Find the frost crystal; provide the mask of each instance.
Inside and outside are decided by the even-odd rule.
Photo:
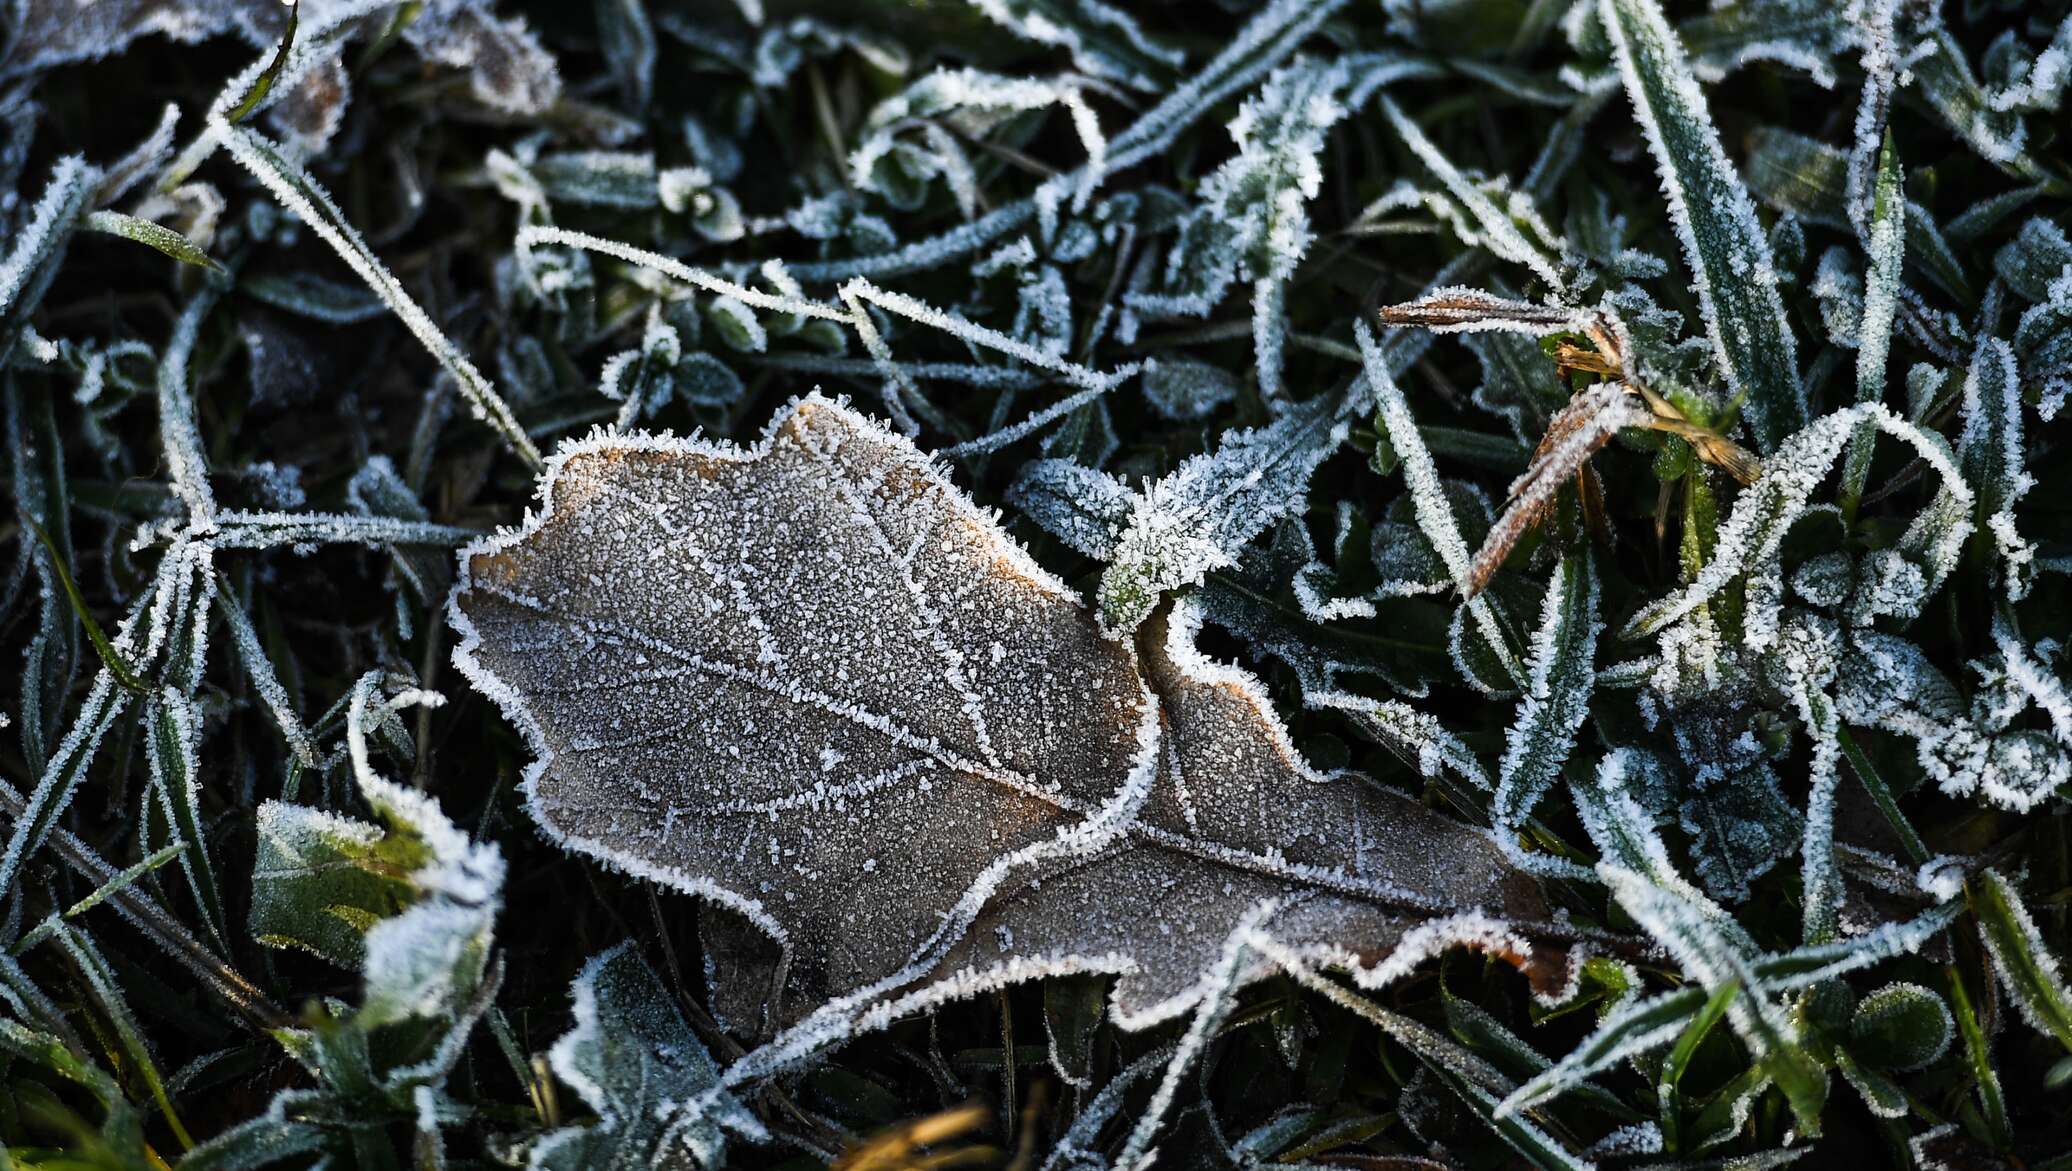
[[[1555,780],[1572,749],[1595,683],[1594,648],[1601,627],[1597,620],[1598,586],[1595,571],[1587,558],[1564,558],[1547,590],[1541,626],[1534,637],[1525,696],[1507,741],[1492,813],[1515,860],[1525,860],[1519,839],[1532,807]]]

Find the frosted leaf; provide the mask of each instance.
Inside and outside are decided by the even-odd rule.
[[[2031,59],[2024,50],[2011,71],[2012,75],[2004,85],[1998,86],[1988,95],[1989,104],[1997,111],[2017,110],[2047,112],[2058,109],[2068,83],[2072,81],[2072,15],[2061,21],[2047,47]]]
[[[1720,80],[1731,73],[1757,63],[1771,63],[1800,71],[1821,88],[1833,89],[1836,79],[1832,60],[1850,44],[1849,9],[1823,0],[1755,0],[1715,6],[1678,24],[1677,32],[1691,54],[1693,74],[1708,83]]]
[[[1860,238],[1870,245],[1875,208],[1879,196],[1875,188],[1888,131],[1889,107],[1904,67],[1896,37],[1897,0],[1872,0],[1856,14],[1857,38],[1862,48],[1860,63],[1866,76],[1858,104],[1848,165],[1848,217]]]
[[[1142,377],[1143,393],[1154,409],[1163,417],[1176,422],[1192,422],[1205,418],[1222,405],[1235,399],[1241,387],[1240,379],[1223,369],[1207,363],[1180,357],[1161,357],[1146,363]]]
[[[584,151],[540,156],[524,168],[546,198],[572,204],[633,210],[654,208],[661,200],[654,154],[613,151]]]
[[[1183,132],[1220,103],[1251,86],[1288,57],[1348,0],[1274,0],[1257,8],[1249,21],[1217,54],[1110,141],[1109,170],[1126,169],[1168,150]],[[836,280],[857,276],[889,276],[932,267],[975,252],[1018,231],[1038,217],[1039,201],[1032,196],[1000,207],[977,220],[922,240],[866,256],[791,265],[801,280]],[[1358,85],[1378,84],[1414,68],[1396,58],[1382,58]],[[1054,197],[1077,183],[1077,176],[1061,176],[1043,189]]]
[[[745,384],[731,366],[716,356],[702,351],[687,353],[677,365],[673,374],[675,393],[691,403],[700,406],[730,406],[740,401],[746,391]]]
[[[1457,587],[1467,596],[1463,606],[1483,643],[1513,678],[1522,678],[1524,669],[1511,648],[1495,610],[1487,600],[1467,588],[1473,574],[1470,554],[1431,456],[1420,435],[1406,400],[1390,372],[1388,358],[1364,322],[1355,322],[1355,335],[1361,351],[1365,383],[1377,401],[1377,419],[1397,452],[1406,487],[1412,499],[1418,523]]]
[[[1089,814],[1122,790],[1149,749],[1151,705],[1125,651],[1094,636],[1071,595],[1011,545],[912,449],[835,404],[811,398],[780,419],[763,447],[746,453],[680,440],[595,438],[557,455],[543,514],[525,529],[471,550],[454,615],[470,635],[459,662],[533,738],[541,757],[526,778],[530,810],[555,839],[644,875],[720,899],[793,948],[792,977],[814,999],[896,974],[998,855],[1052,846],[1062,807]],[[988,856],[946,860],[928,844],[962,818],[989,826]],[[683,711],[682,727],[643,733],[651,711]],[[676,785],[619,787],[635,776],[681,777]],[[845,896],[827,906],[816,895],[838,873]],[[1042,714],[994,727],[988,709]],[[701,693],[689,710],[665,698],[688,686]],[[960,795],[956,809],[919,796],[939,789]],[[879,842],[871,832],[886,817],[899,827]],[[1068,679],[1044,668],[1047,661],[1076,664]],[[564,661],[554,647],[584,648]]]
[[[541,1138],[527,1165],[534,1171],[582,1171],[589,1168],[652,1168],[673,1171],[724,1166],[726,1133],[730,1131],[757,1142],[768,1137],[760,1122],[730,1094],[717,1090],[719,1070],[672,1000],[666,988],[630,944],[621,944],[589,960],[572,985],[575,1027],[555,1042],[548,1056],[553,1071],[599,1116],[592,1125],[554,1130]]]
[[[1836,702],[1844,722],[1881,729],[1916,741],[1916,758],[1929,779],[1950,795],[1981,794],[1993,803],[2016,810],[2029,810],[2072,777],[2072,707],[2064,704],[2062,687],[2038,666],[2018,641],[2004,631],[1996,631],[1998,657],[1973,663],[1983,679],[1977,697],[1969,704],[1917,646],[1895,636],[1865,629],[1852,635],[1838,679]],[[2043,712],[2051,725],[2048,733],[2015,726],[2015,720],[2033,705]]]
[[[748,230],[738,199],[731,191],[718,185],[709,171],[701,166],[665,168],[656,175],[656,198],[666,210],[687,216],[693,228],[708,241],[727,242],[742,238]]]
[[[1846,608],[1846,617],[1850,623],[1861,626],[1868,625],[1880,616],[1892,616],[1907,620],[1920,613],[1928,595],[1929,583],[1921,567],[1906,557],[1898,549],[1879,549],[1867,553],[1864,557]]]
[[[473,98],[501,114],[523,116],[543,114],[560,100],[562,85],[556,64],[520,16],[499,18],[475,0],[431,0],[401,32],[426,59],[467,71]]]
[[[563,448],[549,470],[541,516],[470,551],[450,611],[463,640],[455,663],[525,731],[538,756],[524,779],[529,811],[558,843],[733,909],[785,948],[781,996],[746,973],[717,990],[731,1020],[790,1019],[833,996],[852,1002],[928,978],[904,1003],[917,1005],[1063,969],[1127,971],[1119,1005],[1129,1014],[1177,1013],[1239,914],[1262,896],[1299,893],[1275,928],[1342,959],[1412,923],[1481,906],[1527,921],[1544,913],[1530,881],[1506,867],[1487,837],[1347,778],[1332,779],[1303,766],[1252,677],[1199,658],[1188,611],[1146,629],[1141,652],[1102,637],[1091,615],[905,441],[844,407],[813,396],[778,416],[765,442],[747,451],[670,438],[600,436]],[[1166,931],[1144,930],[1142,892],[1162,888]]]
[[[375,682],[371,675],[353,689],[348,724],[350,756],[361,794],[383,826],[277,800],[260,805],[249,926],[253,936],[269,946],[305,949],[339,965],[364,970],[366,995],[358,1019],[368,1027],[415,1016],[440,1016],[456,1011],[483,976],[505,868],[496,846],[470,842],[426,795],[382,777],[373,770],[367,744],[368,730],[391,718],[399,704],[437,700],[410,690],[369,709]]]
[[[1595,683],[1594,654],[1601,627],[1597,617],[1598,585],[1595,570],[1587,555],[1563,557],[1547,587],[1540,626],[1532,640],[1525,693],[1507,738],[1491,814],[1506,848],[1516,862],[1550,866],[1549,859],[1528,858],[1521,839],[1533,806],[1560,775],[1585,716]]]
[[[1995,254],[1993,266],[1995,272],[2012,290],[2033,303],[2051,300],[2049,286],[2072,265],[2072,245],[2061,228],[2048,219],[2035,216],[2024,223],[2015,236]]]
[[[22,22],[0,71],[2,77],[117,53],[137,37],[159,34],[181,43],[192,43],[233,31],[255,47],[272,48],[287,27],[286,6],[275,0],[94,0],[86,5],[62,0],[33,0],[21,5]],[[539,114],[559,97],[560,85],[554,62],[519,18],[498,19],[478,0],[434,0],[400,28],[401,37],[427,59],[468,71],[474,98],[507,114]],[[363,16],[379,6],[352,0],[322,4],[308,0],[297,41],[313,40],[341,17]],[[310,64],[336,70],[335,52],[325,52],[285,72],[282,85],[269,97],[293,106]]]
[[[1445,288],[1428,292],[1414,301],[1382,308],[1379,319],[1390,326],[1418,326],[1440,333],[1460,333],[1499,331],[1542,337],[1581,329],[1588,316],[1556,305],[1533,304],[1470,288]]]
[[[1466,335],[1462,340],[1478,361],[1482,377],[1473,394],[1475,405],[1505,419],[1516,439],[1535,445],[1546,430],[1550,417],[1566,403],[1568,394],[1555,375],[1555,364],[1531,336],[1505,332],[1482,332]]]
[[[1958,457],[1964,474],[1977,494],[1977,520],[1993,537],[2002,581],[2010,600],[2019,600],[2027,593],[2036,549],[2017,533],[2013,509],[2035,482],[2025,468],[2022,390],[2014,353],[2005,340],[1981,335],[1961,392],[1963,428],[1958,441]]]
[[[289,273],[244,275],[239,278],[239,291],[272,306],[312,319],[332,324],[352,324],[381,316],[387,310],[383,301],[365,287],[333,282],[301,269]]]
[[[1008,500],[1048,532],[1076,550],[1099,561],[1113,559],[1118,540],[1129,523],[1136,497],[1121,480],[1097,470],[1064,459],[1043,459],[1027,463],[1008,493]]]
[[[1853,1010],[1849,1026],[1849,1043],[1853,1052],[1880,1068],[1903,1073],[1923,1069],[1942,1058],[1956,1032],[1950,1010],[1937,993],[1913,983],[1889,983],[1867,994]]]
[[[1239,278],[1252,282],[1254,348],[1262,394],[1271,400],[1281,397],[1281,353],[1285,331],[1279,307],[1283,288],[1315,236],[1305,206],[1322,188],[1321,156],[1327,131],[1347,115],[1342,96],[1354,77],[1354,59],[1344,58],[1331,62],[1302,62],[1277,71],[1228,126],[1238,153],[1201,181],[1196,200],[1167,256],[1163,285],[1156,293],[1127,293],[1125,303],[1143,314],[1207,316]]]
[[[1655,0],[1599,0],[1599,12],[1615,46],[1619,67],[1662,179],[1672,221],[1691,268],[1707,332],[1731,393],[1746,392],[1750,417],[1763,448],[1771,451],[1805,423],[1807,411],[1797,369],[1796,344],[1785,315],[1769,247],[1747,192],[1724,153],[1701,92],[1678,43]]]
[[[1376,608],[1366,597],[1339,597],[1334,572],[1321,562],[1302,518],[1289,516],[1277,524],[1268,541],[1245,550],[1236,567],[1214,573],[1200,590],[1190,595],[1210,623],[1223,627],[1244,641],[1256,655],[1279,659],[1296,672],[1306,705],[1320,706],[1339,694],[1341,676],[1360,674],[1382,679],[1397,694],[1419,697],[1429,691],[1429,682],[1413,667],[1406,669],[1392,640],[1372,638],[1365,630],[1338,625],[1346,619],[1373,617]],[[1443,570],[1425,548],[1424,555],[1441,591],[1449,587]],[[1414,583],[1396,583],[1401,592],[1433,592]],[[1341,541],[1341,554],[1352,553]]]
[[[75,61],[98,59],[118,52],[138,37],[157,34],[181,43],[193,43],[233,30],[255,45],[275,41],[285,23],[283,5],[262,0],[100,0],[84,5],[64,0],[32,0],[11,6],[15,24],[4,60],[0,60],[0,77],[10,77]]]
[[[1724,753],[1724,762],[1713,767],[1708,783],[1695,786],[1676,806],[1677,823],[1690,837],[1689,850],[1693,871],[1705,890],[1714,896],[1737,901],[1749,897],[1754,882],[1787,856],[1801,839],[1802,821],[1784,798],[1776,772],[1749,751]]]
[[[1862,230],[1869,263],[1857,329],[1857,403],[1883,401],[1891,340],[1900,303],[1907,293],[1902,285],[1906,213],[1901,170],[1888,138],[1876,155],[1875,175],[1867,194],[1869,205]],[[1852,514],[1863,494],[1871,460],[1872,434],[1860,426],[1845,460],[1842,495],[1844,514]],[[1889,25],[1890,6],[1882,8]]]
[[[1135,498],[1098,589],[1098,604],[1102,625],[1117,632],[1135,629],[1168,590],[1199,583],[1210,570],[1234,564],[1238,551],[1280,517],[1302,506],[1310,473],[1342,443],[1349,428],[1337,416],[1335,396],[1322,395],[1301,404],[1264,429],[1227,433],[1217,451],[1194,456]]]
[[[1810,557],[1798,567],[1791,579],[1792,589],[1809,604],[1824,609],[1838,608],[1851,594],[1854,577],[1854,567],[1846,552],[1829,552]]]
[[[1528,467],[1509,485],[1506,509],[1489,530],[1467,574],[1463,589],[1471,596],[1482,593],[1518,542],[1550,514],[1560,488],[1576,478],[1593,474],[1586,467],[1587,461],[1622,429],[1647,423],[1652,414],[1639,397],[1620,383],[1605,382],[1590,386],[1553,415]]]
[[[53,166],[49,183],[26,220],[15,225],[5,256],[0,259],[0,361],[10,360],[32,313],[63,259],[64,251],[80,219],[89,208],[100,175],[79,156],[62,158]]]
[[[1808,290],[1818,299],[1822,321],[1831,344],[1852,349],[1859,347],[1864,309],[1862,283],[1857,278],[1850,255],[1840,247],[1824,251]]]
[[[2054,420],[2072,393],[2072,267],[2048,284],[2049,299],[2038,303],[2024,312],[2017,326],[2013,344],[2027,378],[2040,384],[2039,415],[2046,421]]]
[[[458,1012],[485,976],[506,868],[496,845],[470,841],[426,794],[382,777],[372,767],[366,736],[369,725],[392,717],[397,708],[410,704],[437,705],[439,696],[407,689],[369,711],[375,692],[373,675],[355,685],[348,710],[347,735],[350,761],[363,800],[396,833],[416,838],[415,866],[406,877],[419,896],[407,910],[369,925],[364,934],[363,1000],[356,1020],[368,1028],[404,1018],[448,1016]]]
[[[1996,109],[1981,87],[1959,41],[1936,10],[1930,10],[1908,36],[1925,42],[1924,50],[1910,65],[1915,89],[1959,138],[1981,157],[2014,177],[2032,180],[2043,179],[2044,172],[2026,151],[2027,129],[2016,112]]]
[[[1381,578],[1370,595],[1377,598],[1450,593],[1454,581],[1425,532],[1417,525],[1413,501],[1401,495],[1391,502],[1382,518],[1372,522],[1370,560]],[[1486,534],[1495,519],[1493,507],[1477,485],[1458,481],[1444,481],[1441,488],[1455,516],[1463,523],[1463,537],[1478,538]],[[1318,606],[1319,612],[1311,615],[1321,621],[1327,618]]]
[[[638,350],[623,351],[608,360],[600,373],[598,392],[623,404],[616,425],[621,431],[664,407],[675,394],[677,371],[684,358],[680,333],[665,320],[658,306],[651,307]]]
[[[1819,1104],[1825,1093],[1826,1074],[1797,1043],[1794,1022],[1754,970],[1748,941],[1710,906],[1611,863],[1599,863],[1599,872],[1621,907],[1671,955],[1686,975],[1710,991],[1732,983],[1740,989],[1727,1003],[1726,1018],[1760,1064],[1785,1093],[1802,1125],[1818,1131]]]
[[[862,128],[862,140],[847,159],[853,181],[859,188],[883,193],[894,205],[909,210],[919,206],[929,180],[943,177],[967,219],[977,215],[977,180],[959,139],[980,141],[1021,114],[1056,105],[1066,110],[1088,156],[1077,185],[1081,207],[1103,177],[1107,144],[1094,113],[1082,93],[1083,81],[1008,77],[968,68],[943,68],[875,105]]]
[[[1778,647],[1763,660],[1765,668],[1789,699],[1810,741],[1807,806],[1801,856],[1803,935],[1808,944],[1830,943],[1840,935],[1839,915],[1844,896],[1835,856],[1836,789],[1840,779],[1839,717],[1829,693],[1839,666],[1840,632],[1833,620],[1811,615],[1795,615],[1780,628]]]

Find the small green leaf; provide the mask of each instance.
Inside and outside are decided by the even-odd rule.
[[[113,235],[144,244],[178,261],[216,273],[225,272],[224,268],[184,235],[155,222],[116,212],[102,210],[88,213],[83,225],[91,230]]]
[[[397,914],[416,900],[416,889],[407,876],[427,859],[424,843],[406,834],[386,833],[377,826],[285,802],[271,801],[259,805],[249,925],[253,937],[268,946],[301,948],[347,969],[357,969],[364,955],[363,935],[374,923]]]
[[[595,1124],[552,1131],[541,1139],[529,1165],[542,1171],[575,1171],[588,1167],[689,1166],[683,1159],[663,1157],[679,1150],[692,1156],[697,1167],[723,1166],[727,1131],[758,1141],[767,1136],[759,1120],[720,1086],[720,1070],[685,1020],[665,987],[630,944],[623,943],[590,960],[573,983],[575,1027],[551,1049],[551,1068],[599,1115]]]
[[[1954,1020],[1943,1000],[1930,989],[1911,983],[1891,983],[1869,994],[1857,1005],[1849,1023],[1848,1047],[1856,1058],[1874,1068],[1904,1072],[1922,1068],[1938,1060],[1949,1047],[1955,1032]]]

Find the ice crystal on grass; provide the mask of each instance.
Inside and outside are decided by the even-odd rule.
[[[1981,337],[1964,383],[1962,403],[1963,428],[1958,440],[1959,463],[1977,494],[1978,523],[1982,531],[1991,534],[2004,588],[2011,599],[2019,600],[2028,590],[2036,550],[2017,533],[2013,509],[2035,482],[2025,468],[2024,429],[2019,375],[2012,349],[1999,338]]]
[[[1354,79],[1349,61],[1330,63],[1304,62],[1277,73],[1228,127],[1238,153],[1203,180],[1198,209],[1183,222],[1167,258],[1163,286],[1155,293],[1131,293],[1131,304],[1143,313],[1205,315],[1222,301],[1232,283],[1242,278],[1253,283],[1253,337],[1262,390],[1270,398],[1280,396],[1284,338],[1280,301],[1282,289],[1314,238],[1305,204],[1319,193],[1325,132],[1345,116],[1344,91]]]

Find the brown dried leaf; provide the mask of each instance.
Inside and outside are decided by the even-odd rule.
[[[764,444],[746,451],[681,439],[600,436],[566,448],[549,465],[542,516],[467,552],[451,614],[464,639],[455,661],[529,736],[538,755],[524,781],[530,812],[566,847],[732,908],[782,945],[783,961],[764,983],[721,931],[706,935],[721,974],[720,1009],[738,1023],[791,1021],[837,995],[921,989],[948,997],[1068,969],[1121,971],[1117,1010],[1139,1022],[1183,1012],[1236,921],[1264,898],[1278,900],[1272,931],[1294,948],[1385,978],[1428,947],[1462,939],[1528,960],[1533,944],[1497,920],[1538,920],[1546,910],[1532,881],[1505,865],[1489,838],[1353,776],[1321,776],[1300,760],[1254,679],[1196,654],[1191,610],[1153,618],[1136,647],[1102,637],[1093,616],[903,438],[817,395],[778,415]]]
[[[1486,587],[1518,541],[1545,520],[1553,508],[1559,487],[1571,478],[1587,474],[1587,461],[1625,426],[1647,426],[1653,417],[1646,404],[1619,384],[1602,383],[1583,390],[1552,417],[1527,469],[1510,485],[1508,506],[1488,533],[1471,566],[1465,592],[1472,598]]]
[[[1412,301],[1379,309],[1379,318],[1384,325],[1420,327],[1443,333],[1490,331],[1516,332],[1544,336],[1583,329],[1589,318],[1572,309],[1515,300],[1467,287],[1441,288]]]

